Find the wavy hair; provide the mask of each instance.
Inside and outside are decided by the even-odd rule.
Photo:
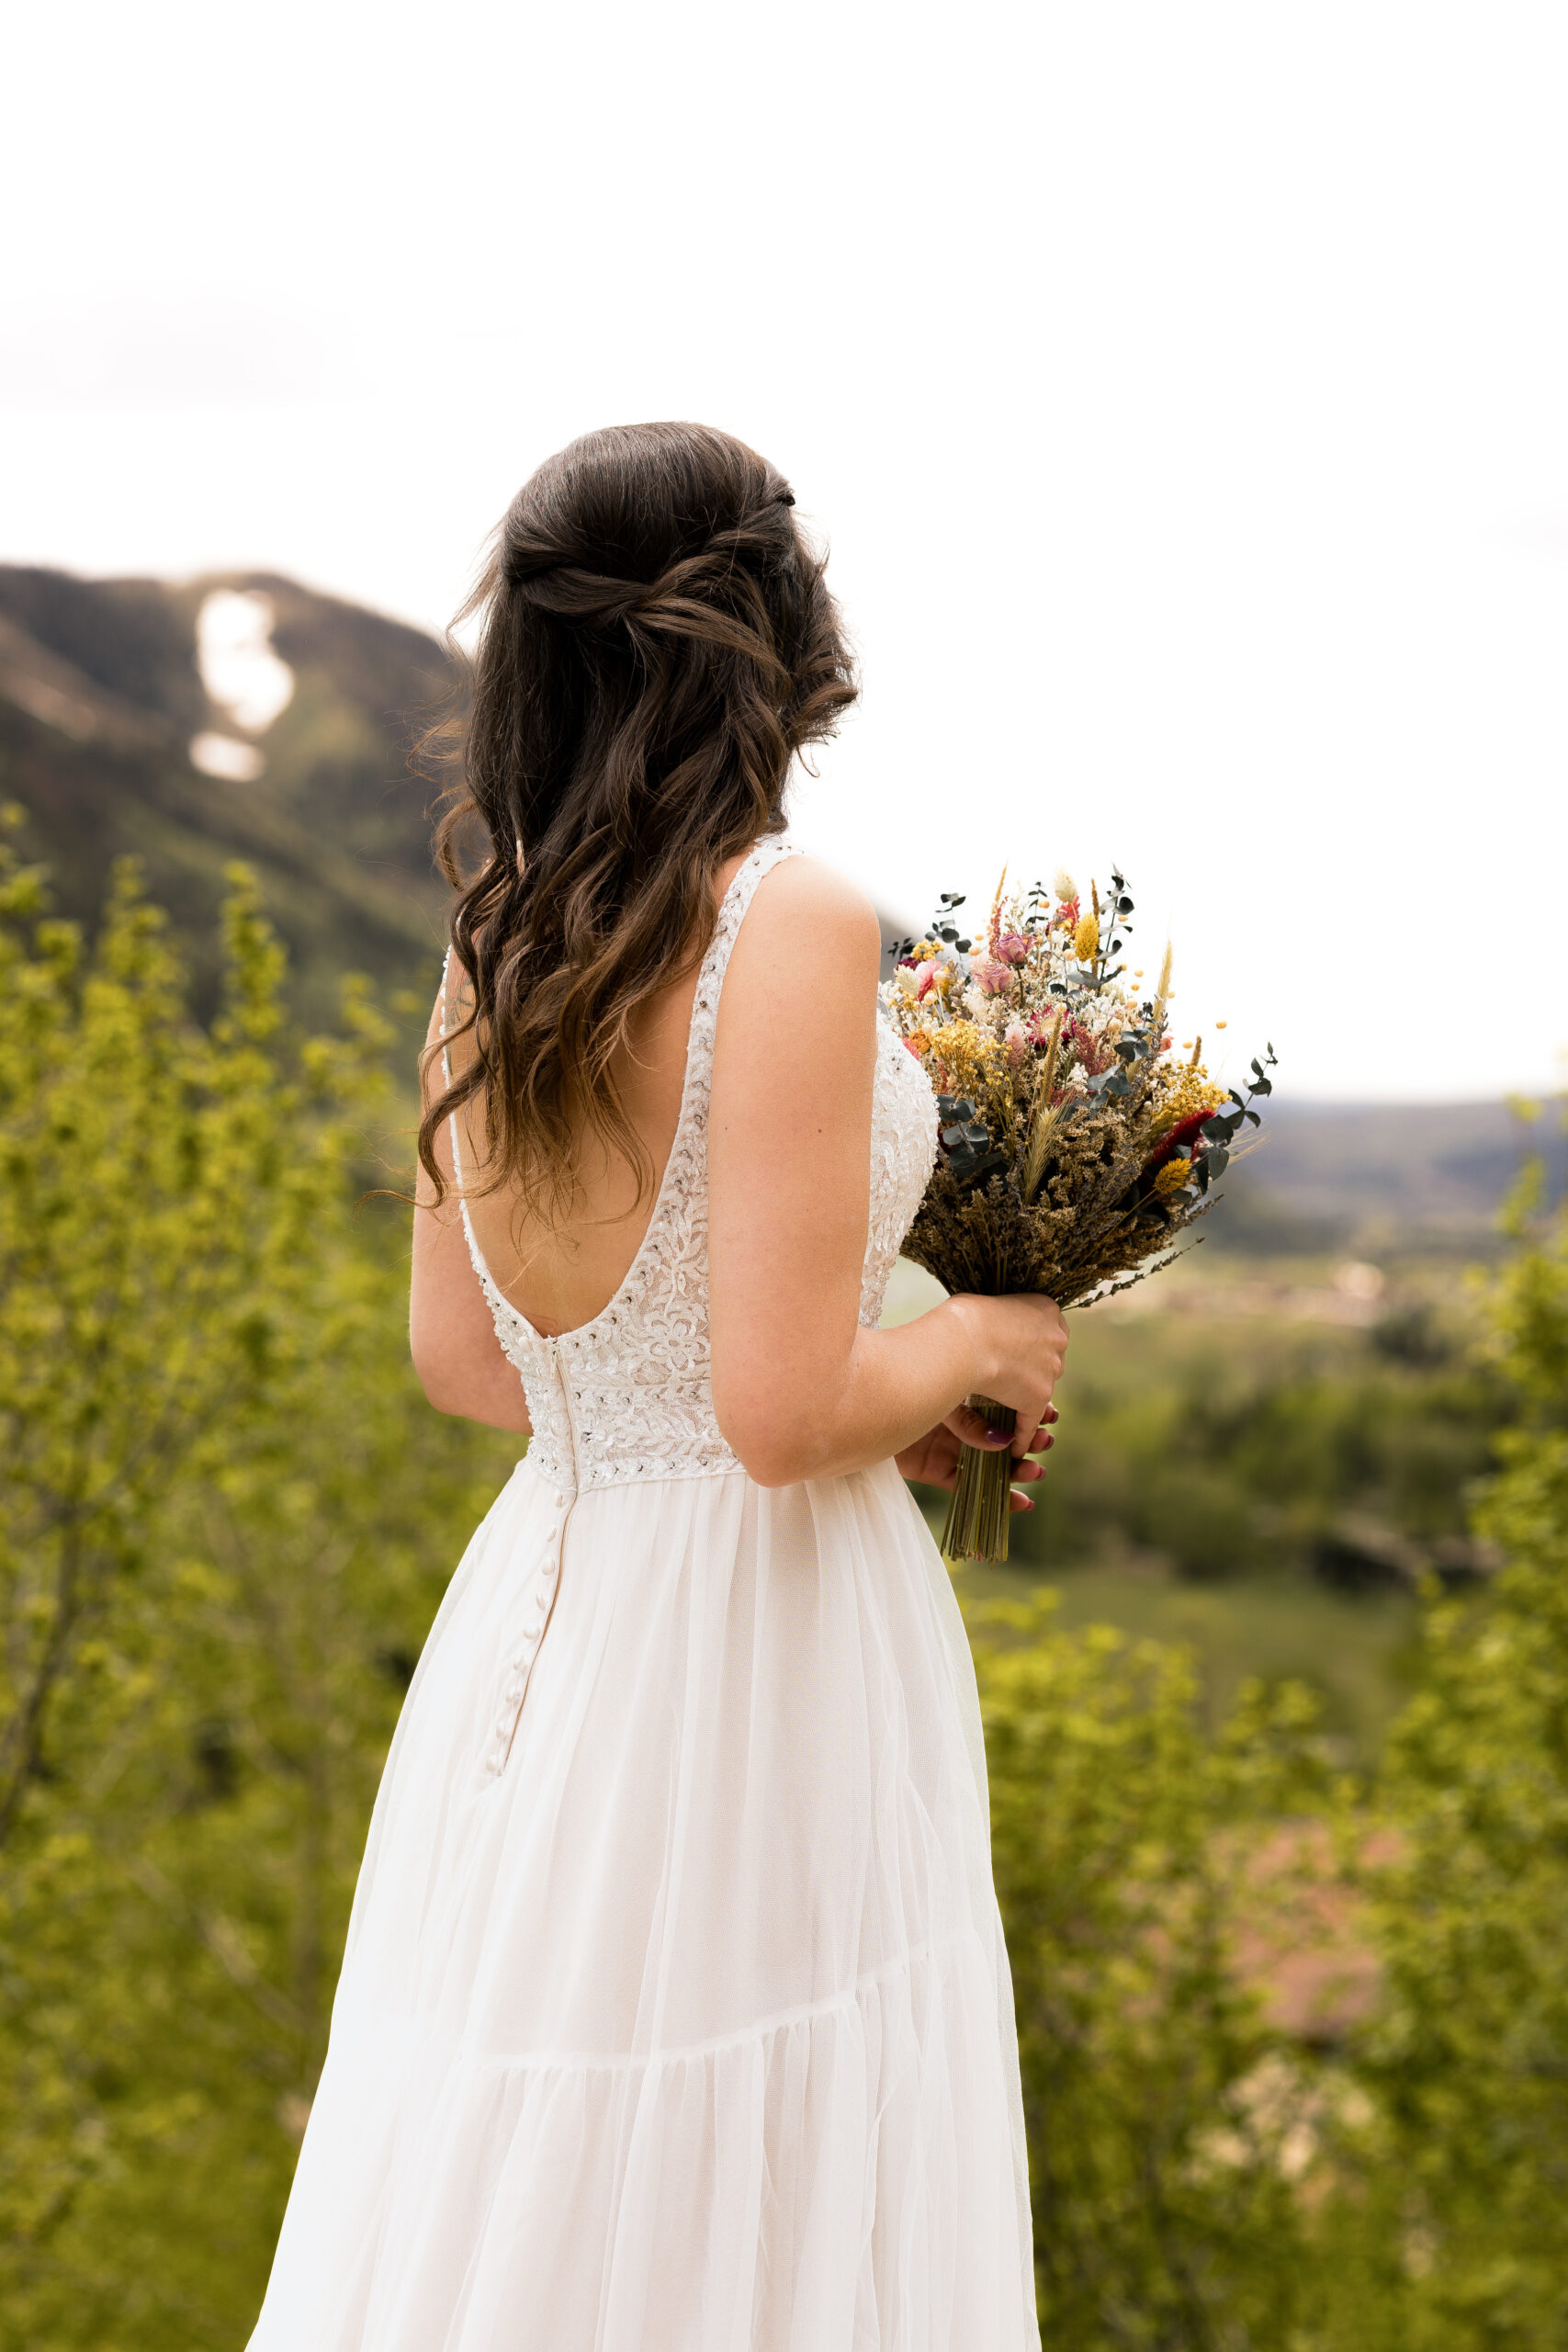
[[[801,533],[785,478],[744,444],[711,427],[668,422],[611,428],[587,435],[545,462],[518,492],[497,532],[483,575],[454,626],[479,617],[476,652],[461,668],[460,707],[425,742],[456,776],[435,839],[441,867],[458,893],[450,922],[451,944],[472,980],[472,1005],[456,1035],[473,1034],[476,1058],[429,1103],[419,1130],[419,1159],[442,1197],[434,1144],[442,1120],[483,1092],[488,1189],[514,1184],[522,1205],[547,1224],[559,1223],[579,1198],[578,1151],[589,1133],[634,1170],[640,1200],[650,1188],[651,1162],[622,1104],[612,1067],[636,1010],[705,953],[714,926],[716,875],[725,861],[784,825],[784,787],[794,756],[829,735],[857,688],[823,563]],[[479,832],[479,869],[465,876],[461,847]]]

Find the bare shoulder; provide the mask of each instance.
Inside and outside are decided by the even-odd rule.
[[[739,932],[721,994],[716,1047],[718,1068],[728,1080],[739,1066],[766,1076],[775,1098],[795,1082],[809,1091],[829,1081],[847,1084],[863,1064],[867,1080],[874,1054],[876,992],[881,954],[879,923],[868,899],[829,866],[802,855],[783,861],[762,878]]]
[[[780,956],[791,956],[804,974],[824,956],[857,982],[868,972],[874,980],[880,963],[880,925],[867,896],[828,864],[803,854],[782,859],[761,881],[737,939],[732,969],[775,967]]]

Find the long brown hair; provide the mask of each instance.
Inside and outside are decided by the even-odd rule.
[[[450,939],[473,984],[474,1061],[430,1103],[419,1129],[419,1159],[442,1195],[434,1142],[443,1118],[483,1091],[488,1188],[514,1183],[523,1204],[549,1223],[568,1214],[577,1195],[576,1149],[588,1130],[633,1168],[642,1195],[652,1171],[611,1076],[634,1010],[701,956],[712,935],[716,873],[726,860],[782,826],[784,786],[793,756],[829,734],[857,689],[822,563],[797,526],[785,478],[743,443],[708,426],[665,422],[587,434],[545,462],[518,492],[497,533],[487,569],[457,622],[482,616],[459,718],[440,730],[459,778],[436,834],[441,866],[457,891]],[[485,846],[477,873],[464,879],[459,848],[478,826]]]

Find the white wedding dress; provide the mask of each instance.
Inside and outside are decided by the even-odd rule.
[[[764,840],[731,883],[698,981],[679,1127],[646,1238],[615,1300],[586,1327],[547,1340],[498,1294],[468,1234],[502,1347],[524,1380],[534,1439],[469,1546],[431,1631],[389,1756],[358,1887],[326,2057],[253,2352],[1039,2352],[1011,1984],[990,1872],[985,1772],[974,1671],[945,1568],[894,1464],[771,1490],[750,1481],[716,1426],[708,1381],[705,1141],[716,1013],[727,960],[753,890],[789,845]],[[935,1151],[934,1103],[915,1061],[881,1024],[870,1144],[873,1190],[860,1320],[871,1325]]]

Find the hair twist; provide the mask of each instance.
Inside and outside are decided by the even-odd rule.
[[[436,842],[444,869],[458,890],[450,935],[473,983],[476,1061],[432,1102],[420,1129],[420,1157],[440,1192],[434,1136],[451,1109],[483,1093],[487,1186],[514,1185],[525,1207],[547,1221],[568,1215],[577,1195],[576,1154],[590,1131],[649,1181],[647,1157],[623,1110],[611,1069],[635,1008],[703,952],[711,934],[717,867],[783,822],[783,796],[792,759],[830,732],[857,689],[822,564],[797,528],[789,484],[751,449],[710,427],[656,424],[591,434],[546,462],[518,493],[499,528],[491,563],[460,618],[483,616],[462,711],[426,739],[459,773]],[[476,873],[462,871],[457,843],[477,819],[488,847]]]

